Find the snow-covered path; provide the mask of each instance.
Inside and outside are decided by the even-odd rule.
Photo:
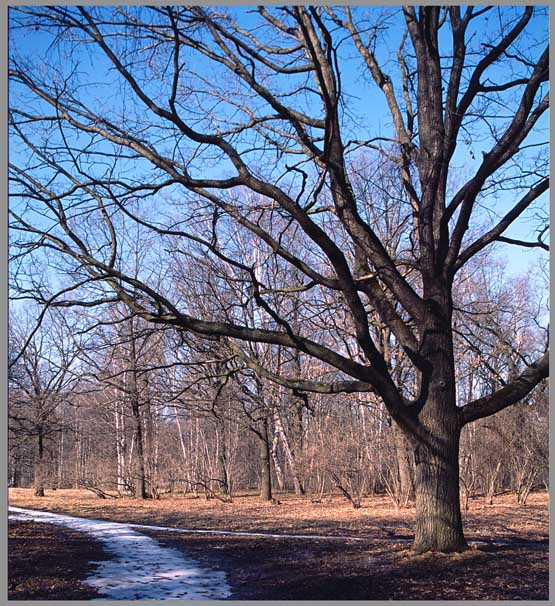
[[[101,599],[152,600],[175,599],[205,600],[210,599],[222,599],[230,596],[230,589],[224,572],[207,569],[194,560],[185,557],[180,551],[164,547],[153,539],[136,531],[128,524],[88,519],[65,515],[13,507],[9,507],[10,518],[22,520],[59,524],[91,535],[102,542],[105,549],[113,558],[99,563],[96,572],[83,582],[98,589]]]

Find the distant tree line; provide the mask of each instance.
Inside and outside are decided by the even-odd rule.
[[[340,494],[356,508],[366,495],[385,495],[398,507],[414,506],[414,464],[412,452],[380,400],[368,394],[302,394],[257,375],[234,350],[217,341],[190,339],[184,343],[175,332],[153,328],[118,304],[95,327],[76,340],[77,327],[58,314],[50,313],[32,336],[33,323],[14,317],[11,326],[11,353],[25,345],[25,350],[10,370],[9,447],[9,486],[34,488],[36,495],[44,495],[44,488],[86,488],[103,498],[126,496],[155,499],[165,494],[182,494],[231,502],[234,495],[257,492],[263,500],[276,499],[275,493],[292,492],[318,502],[327,494]],[[475,496],[492,503],[496,494],[511,492],[519,504],[525,504],[530,491],[548,488],[548,395],[546,385],[515,406],[468,426],[460,437],[461,502],[464,509]],[[458,350],[464,375],[459,379],[459,386],[475,395],[508,378],[515,365],[514,350],[492,351],[489,358],[476,345],[494,325],[492,314],[482,332],[461,333]],[[511,301],[511,321],[521,338],[537,338],[530,325],[525,329],[527,303]],[[278,367],[301,363],[297,360],[272,360]]]

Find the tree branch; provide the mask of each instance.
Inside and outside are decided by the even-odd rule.
[[[469,423],[478,419],[492,415],[518,402],[527,395],[544,379],[549,375],[549,351],[532,364],[521,374],[516,378],[497,391],[485,397],[473,401],[464,406],[460,411],[463,424]]]

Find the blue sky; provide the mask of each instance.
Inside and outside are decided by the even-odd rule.
[[[346,60],[342,62],[342,80],[345,93],[349,100],[350,111],[356,116],[357,130],[352,132],[353,137],[364,139],[391,132],[388,127],[391,121],[383,97],[377,87],[370,82],[360,61],[349,58],[354,55],[352,47],[345,43],[340,52]],[[108,63],[96,54],[83,62],[83,67],[89,71],[87,78],[96,77],[95,98],[88,92],[87,102],[99,103],[107,107],[120,105],[125,102],[125,96],[120,94],[123,89],[115,85],[115,79],[108,71]],[[544,251],[506,246],[498,246],[499,255],[507,257],[507,273],[519,274],[535,266],[540,259],[547,259],[548,254]],[[27,30],[14,33],[10,40],[10,48],[26,54],[38,55],[55,52],[50,48],[51,38],[47,33]],[[479,137],[489,138],[485,131],[476,133],[476,137],[458,148],[453,161],[454,171],[470,175],[480,162],[482,148],[488,141],[480,142]],[[401,32],[402,18],[398,15],[390,17],[387,35],[391,45],[378,47],[378,58],[384,67],[384,71],[389,73],[389,65],[393,76],[393,63]],[[507,231],[507,236],[529,240],[534,240],[534,222],[526,218]],[[507,192],[492,203],[489,211],[500,216],[511,206],[515,199],[513,192]],[[539,15],[533,22],[531,30],[531,40],[534,36],[547,40],[547,19]],[[495,9],[490,18],[484,30],[473,33],[486,38],[488,26],[493,31],[497,28]],[[75,56],[87,57],[89,50],[84,44],[74,48]],[[238,7],[232,9],[248,22],[253,20]],[[542,124],[546,140],[548,123],[546,116]],[[12,158],[18,155],[17,146],[11,147]],[[547,208],[547,194],[542,200]],[[387,8],[386,13],[393,13],[395,9]],[[498,69],[499,78],[504,76]],[[379,8],[373,10],[382,12]],[[501,10],[514,10],[510,8]]]

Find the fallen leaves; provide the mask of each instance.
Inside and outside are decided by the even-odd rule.
[[[355,510],[340,497],[329,496],[316,505],[308,499],[280,493],[281,506],[260,503],[255,496],[235,496],[232,505],[183,496],[144,501],[129,499],[101,500],[86,491],[68,490],[47,491],[44,498],[35,498],[30,490],[10,489],[10,505],[62,512],[87,517],[168,526],[305,534],[353,535],[370,539],[360,543],[274,539],[191,536],[181,536],[158,533],[156,537],[201,559],[207,557],[229,570],[235,580],[236,599],[274,600],[278,599],[511,600],[515,599],[538,600],[548,597],[548,546],[520,547],[504,545],[471,545],[470,549],[459,554],[414,554],[406,541],[394,540],[413,536],[414,509],[396,510],[385,497],[363,498],[361,509]],[[469,511],[463,513],[467,538],[545,540],[548,535],[548,497],[546,493],[531,494],[526,507],[519,507],[512,495],[497,496],[493,506],[483,507],[483,500],[471,500]]]
[[[71,530],[41,523],[30,522],[10,521],[8,532],[8,570],[9,574],[8,597],[15,600],[58,599],[76,599],[87,600],[96,597],[96,591],[80,582],[96,567],[91,563],[105,559],[106,556],[100,544],[86,536]]]

